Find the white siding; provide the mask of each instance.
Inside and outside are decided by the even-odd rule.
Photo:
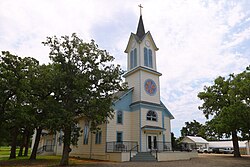
[[[123,112],[123,124],[117,124],[116,119],[116,113],[115,111],[114,118],[115,119],[110,120],[107,126],[108,128],[107,141],[116,141],[116,132],[118,131],[122,131],[123,133],[123,140],[126,141],[135,141],[138,139],[139,121],[139,112],[137,111],[132,112],[124,111]]]
[[[170,118],[165,116],[164,119],[164,128],[166,129],[165,134],[165,141],[167,142],[171,142],[171,129]]]
[[[103,124],[99,126],[102,132],[102,135],[101,144],[95,144],[95,134],[89,132],[89,135],[88,144],[83,144],[83,142],[84,134],[83,134],[79,137],[78,144],[77,146],[72,146],[72,152],[69,154],[72,156],[76,156],[88,158],[89,157],[91,152],[91,156],[101,156],[99,157],[105,156],[106,142],[106,124]],[[84,119],[80,119],[79,121],[79,125],[83,131],[85,124],[85,123]]]
[[[125,81],[128,83],[128,87],[131,88],[133,87],[134,88],[132,98],[132,103],[140,100],[141,93],[140,90],[140,85],[141,87],[140,82],[141,82],[140,79],[140,72],[136,72],[132,74],[125,78],[127,79]]]

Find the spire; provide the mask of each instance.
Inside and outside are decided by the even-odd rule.
[[[139,5],[140,9],[140,17],[138,25],[136,35],[140,38],[138,39],[143,39],[141,38],[145,35],[145,31],[143,22],[142,17],[142,13],[141,9],[144,8],[140,5],[142,4]]]

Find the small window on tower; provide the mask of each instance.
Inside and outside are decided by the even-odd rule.
[[[131,49],[130,56],[130,69],[131,69],[137,66],[137,48],[136,48],[132,50]]]
[[[152,57],[152,50],[145,47],[144,48],[144,65],[151,68],[153,67],[153,65],[152,60],[153,62]]]
[[[150,111],[152,110],[148,111],[147,115],[146,119],[147,117],[147,120],[153,121],[157,121],[157,113],[154,111]]]

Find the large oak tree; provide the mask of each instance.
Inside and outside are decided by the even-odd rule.
[[[64,135],[63,140],[64,144],[63,149],[63,153],[60,165],[68,165],[69,152],[71,151],[70,146],[72,129],[79,116],[85,116],[90,122],[93,129],[102,123],[108,120],[107,119],[112,117],[112,108],[111,108],[114,92],[121,90],[124,88],[120,81],[122,81],[121,76],[123,72],[120,68],[120,66],[112,64],[114,57],[110,55],[107,51],[99,49],[93,40],[89,43],[84,42],[74,34],[70,36],[62,36],[61,38],[53,37],[48,37],[46,42],[43,42],[43,44],[50,47],[50,58],[55,68],[55,72],[56,74],[54,79],[56,83],[54,93],[55,98],[60,104],[59,108],[61,121],[58,122],[57,127],[64,131]]]
[[[234,157],[240,157],[239,147],[238,142],[238,133],[242,133],[249,134],[250,125],[249,127],[250,119],[250,102],[249,104],[250,98],[250,72],[249,67],[241,73],[236,75],[231,73],[228,78],[220,77],[216,78],[213,85],[204,87],[204,92],[200,92],[198,95],[199,98],[205,102],[199,107],[203,112],[207,118],[211,118],[210,124],[213,128],[217,130],[218,133],[222,134],[226,134],[228,136],[231,134],[234,148]]]
[[[33,58],[28,57],[22,58],[18,56],[11,54],[10,52],[4,51],[0,56],[0,87],[1,91],[0,104],[0,124],[5,124],[4,127],[8,129],[11,134],[11,148],[10,159],[14,158],[16,157],[16,153],[17,137],[21,129],[25,129],[25,128],[29,127],[33,120],[32,107],[29,102],[30,82],[38,65],[38,61]]]

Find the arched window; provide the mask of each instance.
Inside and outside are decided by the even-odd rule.
[[[153,65],[152,60],[153,62],[152,57],[152,50],[145,47],[144,48],[144,65],[151,68],[153,67]]]
[[[157,121],[157,113],[154,111],[150,111],[152,110],[148,111],[147,115],[146,119],[147,117],[147,120],[153,121]]]

